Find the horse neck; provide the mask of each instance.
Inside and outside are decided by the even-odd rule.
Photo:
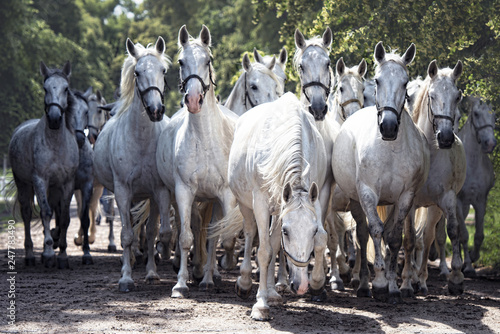
[[[329,101],[332,101],[329,104],[331,108],[330,112],[331,112],[333,117],[332,117],[339,125],[343,124],[345,120],[343,120],[341,114],[341,110],[339,98],[339,95],[335,93],[331,93],[329,97]]]
[[[248,110],[244,104],[249,102],[244,100],[246,99],[245,92],[245,74],[242,74],[238,79],[227,100],[224,106],[226,107],[235,113],[240,116]]]
[[[51,129],[49,128],[47,119],[45,115],[41,118],[41,122],[44,128],[45,137],[48,142],[55,145],[60,146],[68,136],[74,136],[74,131],[67,119],[70,116],[66,110],[62,118],[62,122],[60,125],[59,129]]]
[[[414,122],[417,126],[424,134],[429,144],[434,143],[435,139],[435,136],[433,124],[432,124],[428,102],[428,94],[425,94],[424,100],[422,101],[419,112],[418,119]]]
[[[468,158],[471,156],[479,156],[483,154],[481,146],[477,140],[477,134],[475,129],[472,123],[472,117],[469,117],[461,130],[460,130],[458,135],[462,142],[466,151]]]
[[[198,138],[203,141],[212,142],[215,138],[219,138],[222,133],[226,133],[230,121],[227,118],[222,112],[217,103],[213,85],[211,85],[205,96],[205,100],[199,113],[195,114],[188,113],[188,127],[197,134]]]
[[[153,133],[153,129],[161,122],[154,122],[150,120],[147,114],[140,98],[138,94],[137,90],[134,90],[134,98],[131,104],[126,112],[121,116],[127,124],[128,135],[134,138],[145,138],[150,139]]]

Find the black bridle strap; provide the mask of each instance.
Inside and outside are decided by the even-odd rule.
[[[142,104],[144,108],[147,108],[144,98],[144,95],[150,91],[152,90],[156,90],[160,95],[162,103],[162,107],[164,108],[164,95],[162,91],[156,86],[151,86],[141,91],[139,87],[136,78],[136,82],[135,85],[141,99]],[[165,78],[165,82],[166,84],[166,80]]]
[[[295,266],[300,267],[306,267],[310,263],[312,255],[312,252],[310,255],[308,260],[304,262],[296,260],[295,258],[286,251],[283,240],[283,232],[281,236],[282,242],[282,247],[283,251],[286,256]]]
[[[400,124],[401,116],[401,115],[403,111],[402,109],[401,112],[398,112],[395,108],[388,106],[380,107],[379,108],[377,104],[377,109],[378,113],[377,113],[379,121],[379,125],[380,123],[380,119],[382,115],[382,112],[386,110],[389,111],[393,112],[396,115],[397,119],[398,125]]]
[[[430,98],[429,96],[427,97],[428,101],[428,116],[429,120],[433,126],[433,130],[434,132],[436,131],[436,127],[435,120],[438,119],[444,119],[450,121],[452,125],[452,131],[454,131],[454,124],[455,120],[450,116],[446,115],[435,114],[432,109],[430,103]],[[432,116],[432,121],[431,118],[431,114]]]
[[[473,112],[472,111],[470,118],[471,118],[471,122],[472,126],[474,129],[476,133],[476,139],[478,143],[481,143],[481,141],[479,137],[479,131],[482,131],[480,130],[490,127],[494,132],[494,126],[490,124],[486,124],[482,126],[478,127],[476,125],[474,121],[473,114]]]
[[[250,104],[252,108],[256,106],[250,98],[249,94],[248,96],[247,78],[247,72],[245,72],[245,79],[244,77],[245,83],[245,96],[244,101],[245,109],[250,109],[247,106],[247,98]]]
[[[350,99],[346,101],[345,101],[341,104],[339,104],[339,105],[341,109],[341,115],[340,115],[342,120],[345,121],[346,117],[344,107],[350,104],[351,103],[355,103],[356,101],[362,110],[363,106],[359,100],[357,99]]]
[[[191,74],[180,83],[180,88],[181,92],[185,93],[186,91],[186,86],[189,80],[194,78],[199,80],[202,86],[203,90],[203,96],[205,97],[206,94],[210,87],[210,85],[204,83],[203,79],[199,76],[195,74]],[[210,83],[216,87],[217,87],[213,79],[211,65],[210,67],[210,63],[208,64],[209,68],[209,77]]]
[[[330,93],[331,83],[331,78],[328,85],[329,86],[327,86],[322,83],[318,81],[309,82],[309,83],[303,85],[302,87],[302,91],[308,101],[311,102],[309,97],[306,93],[305,89],[309,87],[316,86],[318,86],[324,89],[327,97],[327,99]]]
[[[50,107],[55,106],[59,108],[61,112],[61,114],[64,114],[65,111],[59,103],[56,103],[52,102],[54,103],[45,104],[45,113],[47,114]]]

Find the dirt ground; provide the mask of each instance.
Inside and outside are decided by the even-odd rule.
[[[0,306],[1,312],[0,333],[190,333],[194,332],[211,333],[487,333],[500,333],[500,275],[484,268],[480,269],[478,277],[466,280],[466,292],[460,297],[448,296],[446,282],[438,279],[436,266],[431,267],[428,285],[430,294],[426,297],[418,296],[400,305],[391,305],[374,300],[357,298],[354,291],[348,285],[345,292],[335,292],[328,290],[328,300],[323,303],[312,303],[307,295],[301,297],[288,293],[284,294],[284,305],[271,308],[271,321],[257,322],[250,319],[250,311],[255,300],[256,282],[252,296],[249,300],[241,300],[235,295],[234,286],[239,271],[223,272],[223,284],[210,292],[201,292],[195,284],[190,284],[190,297],[184,300],[169,298],[176,279],[170,260],[161,262],[157,268],[162,281],[157,285],[144,284],[145,264],[138,265],[133,274],[137,289],[128,293],[119,293],[117,283],[120,277],[120,262],[121,248],[114,254],[107,252],[109,224],[97,226],[97,240],[91,247],[94,264],[87,266],[81,264],[82,250],[73,244],[73,236],[79,227],[79,220],[73,217],[68,235],[70,270],[46,269],[39,261],[42,250],[42,226],[32,230],[37,263],[35,267],[25,267],[24,262],[24,230],[22,224],[17,224],[16,233],[15,298],[7,296],[10,288],[7,261],[7,233],[4,228],[0,236],[0,252],[2,275],[0,282]],[[9,303],[15,299],[15,324],[8,324]],[[120,226],[117,218],[114,222],[116,239],[119,246]]]

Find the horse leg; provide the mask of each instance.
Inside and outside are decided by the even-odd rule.
[[[189,188],[177,184],[175,190],[175,195],[178,207],[178,212],[180,217],[181,225],[179,239],[179,245],[181,254],[180,261],[180,268],[177,277],[177,283],[172,289],[172,293],[171,297],[176,298],[187,298],[189,291],[187,284],[187,280],[189,279],[188,262],[187,264],[190,249],[193,244],[193,235],[191,227],[191,214],[194,197]]]
[[[132,218],[130,212],[132,199],[130,193],[126,187],[120,184],[114,184],[115,194],[115,198],[119,211],[122,225],[121,234],[121,244],[123,249],[122,260],[122,266],[121,273],[122,275],[118,283],[119,291],[122,292],[127,292],[135,290],[135,284],[132,278],[132,268],[131,264],[132,250],[132,245],[134,238],[134,233],[132,227]]]
[[[382,253],[381,245],[384,228],[383,222],[379,217],[377,211],[378,198],[374,192],[368,187],[362,184],[358,185],[358,192],[359,196],[362,201],[360,203],[368,219],[370,236],[372,237],[375,251],[375,258],[374,265],[375,277],[372,283],[372,288],[373,296],[377,299],[386,301],[388,294],[388,281],[386,277],[386,271],[384,259]]]
[[[312,301],[325,301],[327,296],[326,295],[326,291],[324,287],[326,276],[325,278],[324,264],[323,262],[325,258],[324,256],[327,245],[328,237],[326,230],[324,228],[324,219],[321,218],[326,216],[322,216],[317,218],[317,227],[318,229],[316,234],[314,237],[314,266],[311,273],[310,286],[310,292],[312,296]],[[322,209],[320,201],[315,201],[316,212],[321,212]],[[326,213],[326,209],[322,211]]]
[[[212,268],[207,269],[209,273],[205,272],[205,266],[210,265],[207,263],[213,261],[214,266],[216,261],[212,258],[215,258],[215,240],[211,240],[207,240],[207,233],[208,226],[212,221],[211,207],[213,203],[203,203],[200,205],[193,203],[191,217],[191,224],[194,236],[192,267],[193,280],[198,283],[201,290],[207,290],[214,287],[214,284],[212,275],[213,271]],[[208,241],[208,255],[207,252],[207,241]],[[207,280],[203,282],[204,278]]]
[[[469,234],[465,224],[465,217],[468,213],[469,210],[466,207],[467,204],[463,203],[461,199],[457,196],[457,206],[456,210],[458,226],[460,243],[463,249],[464,259],[462,270],[466,278],[467,277],[474,277],[476,273],[472,263],[470,255],[468,246]]]
[[[155,243],[158,232],[159,216],[159,209],[158,205],[156,201],[150,198],[150,213],[146,224],[147,258],[146,271],[145,284],[156,284],[160,282],[160,278],[157,272],[157,268],[155,258]]]
[[[237,295],[241,298],[246,299],[248,298],[251,292],[252,284],[252,261],[251,261],[253,245],[253,241],[256,235],[257,231],[257,226],[254,221],[254,215],[252,209],[246,207],[241,204],[238,206],[243,217],[243,228],[245,239],[244,252],[244,256],[243,261],[240,268],[240,275],[238,278],[235,286]]]
[[[330,256],[330,280],[329,282],[331,290],[336,290],[343,291],[344,289],[343,281],[340,277],[339,269],[337,265],[336,257],[337,251],[339,244],[339,236],[337,233],[335,220],[340,218],[333,210],[329,210],[326,220],[326,224],[328,234],[328,238],[327,245],[329,250]]]
[[[54,241],[51,234],[50,227],[50,223],[52,215],[52,210],[50,207],[47,197],[47,189],[46,182],[42,178],[37,175],[33,175],[33,184],[38,203],[40,206],[40,210],[43,227],[44,239],[44,243],[42,257],[42,261],[47,268],[54,267],[56,264],[56,258],[55,253],[53,249]]]
[[[24,223],[25,235],[25,240],[24,244],[25,248],[25,266],[35,266],[35,258],[33,250],[33,242],[31,236],[31,224],[32,212],[33,198],[34,194],[33,189],[30,185],[25,183],[21,181],[14,175],[15,181],[17,188],[17,200],[19,201],[21,214]]]
[[[200,252],[199,268],[204,267],[198,271],[198,275],[201,279],[199,286],[202,290],[208,290],[214,287],[214,275],[216,271],[217,265],[216,251],[217,239],[211,237],[208,241],[208,250],[205,247],[207,236],[206,232],[209,225],[213,225],[217,221],[222,218],[221,206],[218,203],[211,202],[203,208],[200,230],[199,237],[194,239],[199,241],[199,254]],[[217,271],[217,281],[220,282],[220,275]],[[193,274],[194,276],[194,269]]]
[[[116,244],[115,244],[113,228],[114,218],[113,218],[115,213],[114,210],[114,206],[113,199],[109,199],[110,205],[110,210],[109,214],[106,218],[106,221],[109,225],[109,233],[108,237],[109,241],[108,248],[108,252],[116,252],[117,250]],[[91,224],[91,226],[93,226],[95,230],[95,223],[92,219]]]
[[[81,216],[82,210],[82,192],[79,190],[75,190],[74,194],[77,205],[77,214],[80,219],[81,220],[82,214]],[[84,235],[83,229],[83,225],[82,227],[83,222],[81,221],[81,224],[79,229],[77,233],[74,237],[74,241],[75,245],[80,246],[83,244],[83,233]]]
[[[346,250],[346,236],[347,232],[345,228],[344,217],[337,214],[337,218],[339,218],[335,220],[335,228],[339,237],[339,244],[337,248],[336,258],[336,262],[338,266],[340,278],[341,278],[343,283],[346,284],[350,283],[351,279],[351,269],[347,263]]]
[[[475,212],[475,225],[474,244],[474,248],[470,255],[471,261],[476,262],[480,257],[480,250],[482,243],[484,239],[484,218],[486,211],[486,206],[487,198],[485,197],[481,197],[474,206]]]
[[[89,202],[90,202],[93,190],[93,182],[87,182],[83,185],[83,189],[81,190],[82,204],[80,220],[81,220],[81,227],[83,230],[83,251],[84,253],[82,259],[82,264],[88,265],[93,263],[92,257],[90,253],[89,240],[88,232],[90,223],[89,211]]]
[[[413,260],[413,256],[415,251],[416,239],[416,233],[414,220],[415,214],[415,208],[412,206],[409,211],[400,210],[399,216],[402,220],[399,224],[404,223],[404,237],[403,244],[404,248],[405,256],[404,266],[401,275],[402,279],[401,292],[401,296],[404,298],[414,298],[414,290],[412,285],[412,281],[414,274]],[[410,199],[413,200],[413,197]]]
[[[424,295],[428,295],[428,289],[426,283],[428,276],[428,262],[429,254],[432,243],[434,243],[435,237],[436,225],[443,213],[439,210],[433,209],[432,210],[430,206],[427,210],[427,221],[426,221],[423,233],[424,249],[422,256],[422,262],[421,262],[419,274],[418,273],[420,284],[420,292]]]
[[[69,212],[71,200],[72,199],[74,186],[73,182],[65,183],[60,201],[60,226],[59,249],[59,255],[57,256],[58,268],[61,269],[65,269],[69,268],[69,264],[68,257],[66,252],[67,244],[67,232],[70,222],[70,212]]]
[[[180,225],[181,227],[180,217],[178,213],[178,208],[176,203],[173,205],[175,206],[174,225],[173,234],[176,236],[174,244],[175,244],[175,248],[174,257],[172,261],[172,265],[174,272],[178,273],[180,268],[180,261],[181,253],[179,243]]]
[[[359,246],[356,258],[356,263],[354,273],[359,273],[359,279],[356,293],[358,297],[369,297],[373,296],[369,287],[370,273],[368,266],[367,255],[367,246],[369,235],[369,230],[366,219],[366,216],[362,208],[358,202],[351,201],[351,213],[356,222],[356,235]],[[356,281],[354,278],[353,285],[356,289]],[[359,270],[357,270],[356,266],[359,266]]]
[[[281,230],[279,226],[275,226],[274,222],[270,225],[274,228],[271,231],[270,239],[272,252],[271,258],[268,270],[267,281],[267,285],[268,303],[270,306],[281,305],[283,304],[283,300],[281,295],[277,292],[276,288],[275,279],[275,264],[277,255],[280,250],[281,242]],[[271,216],[272,220],[277,218],[275,216]]]
[[[161,188],[156,195],[156,201],[158,204],[160,212],[160,220],[159,241],[156,246],[160,254],[162,259],[166,261],[170,259],[172,246],[171,242],[172,238],[172,231],[170,218],[171,202],[171,195],[170,191],[166,188]],[[160,242],[162,246],[158,247]]]
[[[439,253],[440,262],[439,266],[440,272],[439,276],[443,277],[444,279],[448,278],[450,273],[447,266],[446,255],[446,250],[445,246],[446,242],[446,223],[445,218],[442,214],[439,220],[436,225],[436,235],[435,244],[437,244],[437,249]],[[435,206],[428,210],[439,210]]]
[[[222,241],[222,246],[224,249],[224,253],[220,259],[220,265],[224,270],[229,271],[233,269],[236,265],[238,261],[238,257],[234,250],[236,241],[236,238],[228,238]],[[221,213],[221,209],[220,205],[214,205],[214,216],[221,216],[217,220],[221,219],[225,215]],[[232,201],[231,199],[228,200]]]
[[[277,282],[275,287],[277,291],[283,292],[288,290],[289,289],[288,282],[288,278],[287,265],[284,253],[282,248],[280,246],[279,257],[279,265],[277,277],[278,277]]]

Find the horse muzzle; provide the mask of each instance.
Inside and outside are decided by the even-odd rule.
[[[450,149],[455,141],[455,136],[452,130],[450,129],[451,130],[446,129],[448,130],[438,130],[436,134],[438,145],[440,149]]]
[[[310,107],[309,106],[309,111],[313,116],[316,121],[322,121],[324,120],[328,110],[328,106],[325,103],[321,105],[317,105],[314,107],[312,103]]]
[[[76,138],[79,149],[81,149],[83,146],[85,142],[85,134],[83,130],[75,130],[76,134]]]
[[[161,105],[153,106],[148,106],[146,109],[146,111],[149,117],[152,122],[158,122],[162,120],[165,112],[165,107],[162,103]]]
[[[48,124],[49,128],[53,130],[57,130],[60,128],[62,121],[63,115],[57,107],[50,107],[46,115],[47,117]]]
[[[397,117],[392,111],[384,110],[381,114],[380,118],[379,129],[381,134],[384,141],[393,141],[397,139],[398,132],[399,128],[399,123]]]
[[[185,105],[190,113],[195,114],[201,112],[202,107],[204,100],[203,94],[191,94],[187,93],[184,98]]]

